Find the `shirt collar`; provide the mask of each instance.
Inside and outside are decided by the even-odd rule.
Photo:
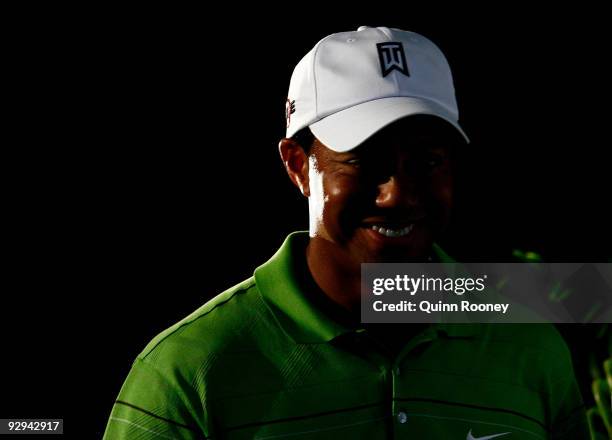
[[[255,270],[255,281],[259,291],[281,326],[297,343],[318,343],[327,342],[342,334],[352,330],[334,321],[316,308],[299,282],[298,270],[303,270],[306,264],[305,251],[309,239],[308,232],[299,231],[289,235],[273,257]]]
[[[355,330],[337,322],[318,309],[310,299],[307,291],[299,280],[299,271],[305,270],[306,264],[305,250],[309,239],[308,233],[304,231],[299,231],[290,234],[276,253],[265,263],[256,269],[254,273],[255,282],[264,300],[285,332],[295,341],[299,343],[321,343],[328,342],[341,335]],[[437,324],[433,328],[449,337],[471,337],[478,331],[476,326],[472,324]],[[438,245],[434,245],[433,249],[435,257],[441,262],[454,262]]]

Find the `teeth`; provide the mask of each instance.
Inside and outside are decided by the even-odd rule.
[[[375,225],[372,226],[371,229],[387,237],[400,237],[409,234],[413,227],[413,224],[412,224],[400,229],[396,229],[386,228]]]

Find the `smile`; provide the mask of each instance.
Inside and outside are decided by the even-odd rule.
[[[387,237],[400,237],[408,235],[411,231],[414,225],[411,224],[403,228],[397,229],[387,228],[376,225],[371,225],[371,229],[380,234]]]

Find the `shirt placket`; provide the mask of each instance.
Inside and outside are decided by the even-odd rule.
[[[411,339],[395,358],[391,366],[392,390],[392,402],[393,438],[409,438],[410,434],[410,414],[401,398],[405,396],[405,390],[402,384],[403,379],[402,375],[406,375],[407,371],[402,371],[403,366],[406,370],[411,359],[408,359],[415,349],[423,344],[429,343],[436,339],[437,333],[434,328],[430,328]]]
[[[410,414],[404,406],[404,402],[399,399],[402,397],[402,374],[407,374],[402,371],[402,366],[409,362],[408,358],[415,348],[423,344],[428,343],[436,339],[436,332],[432,327],[424,332],[410,340],[397,356],[393,359],[383,355],[381,351],[375,349],[369,350],[368,356],[378,367],[381,372],[386,402],[389,402],[388,410],[389,414],[387,426],[388,438],[394,439],[399,438],[409,438],[410,434]],[[372,337],[367,338],[374,346],[379,345]],[[364,337],[366,336],[358,333],[366,333],[357,331],[359,336]]]

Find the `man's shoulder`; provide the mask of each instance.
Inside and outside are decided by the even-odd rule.
[[[262,326],[261,322],[269,319],[269,313],[255,283],[254,277],[250,278],[230,288],[216,296],[186,317],[154,337],[137,358],[161,369],[179,363],[187,368],[194,367],[222,351],[240,350],[242,346],[249,345]]]
[[[514,324],[483,324],[478,338],[484,343],[500,347],[505,347],[505,349],[516,353],[524,353],[537,358],[543,361],[567,362],[572,358],[568,347],[563,337],[553,324],[543,323],[535,323],[531,324],[523,323],[518,323]]]

